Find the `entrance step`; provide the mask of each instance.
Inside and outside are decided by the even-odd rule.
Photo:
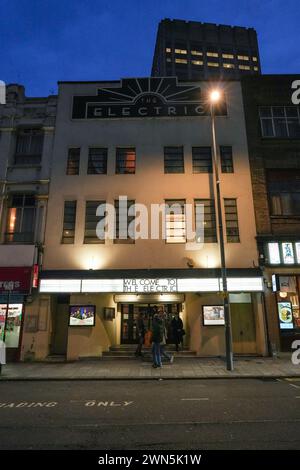
[[[50,355],[46,357],[45,362],[58,363],[66,362],[66,356],[64,355]]]
[[[109,351],[103,352],[102,359],[130,360],[135,360],[141,358],[135,356],[136,345],[122,345],[118,346],[112,346]],[[167,344],[166,351],[174,355],[174,358],[179,359],[183,358],[185,359],[192,358],[196,357],[196,352],[190,350],[186,348],[177,352],[173,346]],[[141,359],[147,361],[152,359],[151,348],[143,348],[143,356]]]

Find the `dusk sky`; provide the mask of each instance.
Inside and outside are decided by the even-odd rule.
[[[20,83],[25,85],[27,96],[40,96],[57,93],[57,80],[114,80],[124,77],[141,77],[150,75],[157,28],[159,21],[164,18],[181,19],[241,26],[253,27],[258,31],[262,69],[262,73],[300,73],[300,0],[211,0],[207,2],[199,0],[57,0],[50,1],[38,0],[0,0],[0,33],[1,55],[0,80],[10,83]]]

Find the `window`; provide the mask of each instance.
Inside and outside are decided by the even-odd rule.
[[[171,48],[170,47],[166,47],[166,53],[171,53]]]
[[[193,49],[192,51],[191,49],[191,54],[197,56],[203,56],[203,52],[199,50]]]
[[[233,64],[227,63],[223,63],[223,67],[229,69],[234,69],[235,67],[235,65]]]
[[[220,146],[220,150],[221,168],[223,173],[232,173],[234,172],[233,168],[233,164],[232,147],[230,146]]]
[[[193,60],[191,61],[192,65],[201,66],[203,65],[203,61],[197,60]]]
[[[219,67],[219,63],[215,62],[209,62],[206,64],[210,67]]]
[[[256,66],[253,67],[254,71],[258,71],[258,67]]]
[[[15,194],[10,197],[8,208],[7,227],[6,226],[5,240],[6,243],[32,243],[34,240],[34,235],[36,211],[36,200],[34,194]]]
[[[276,216],[300,216],[300,170],[294,169],[290,170],[284,169],[275,169],[273,170],[268,170],[266,174],[268,192],[270,201],[271,215]]]
[[[69,175],[79,175],[80,159],[80,148],[69,148],[68,152],[68,156],[66,174]]]
[[[237,208],[237,203],[236,199],[224,199],[225,216],[226,228],[227,242],[229,243],[233,243],[240,242],[239,233],[238,219]]]
[[[136,160],[136,153],[135,148],[117,148],[116,151],[116,173],[119,174],[134,174],[135,172]]]
[[[166,240],[167,243],[186,243],[185,210],[185,200],[165,200],[166,208],[165,220]]]
[[[40,164],[42,155],[44,135],[42,129],[20,129],[17,134],[16,146],[15,159],[15,164],[20,165],[36,165]]]
[[[75,201],[65,201],[64,206],[64,215],[63,224],[62,243],[65,244],[74,244],[75,234],[76,211],[77,202]]]
[[[212,173],[212,160],[211,147],[193,147],[192,150],[193,169],[193,173]]]
[[[88,164],[88,168],[87,173],[90,174],[106,174],[107,172],[107,148],[89,148]]]
[[[246,65],[239,65],[239,69],[242,70],[250,70],[250,66]]]
[[[164,172],[167,173],[184,173],[184,152],[183,147],[175,147],[171,146],[173,147],[165,147],[164,150]]]
[[[300,138],[300,112],[298,106],[262,106],[259,110],[262,134],[263,137],[271,137],[284,138],[288,137],[293,138]]]
[[[222,53],[222,58],[227,59],[234,59],[234,55],[232,54],[226,53]]]
[[[265,250],[267,258],[267,264],[282,264],[286,265],[293,264],[300,264],[300,242],[292,242],[288,241],[286,242],[270,242],[266,244]]]
[[[257,62],[258,60],[256,56],[253,56],[252,59],[253,62]]]
[[[247,55],[239,55],[237,56],[238,60],[246,61],[249,61],[249,56]]]
[[[134,215],[128,215],[129,208],[135,205],[135,200],[130,200],[122,201],[116,200],[115,203],[116,225],[116,235],[114,243],[126,243],[130,244],[135,242],[134,237],[134,230],[132,226],[132,222],[134,221],[135,217]],[[131,224],[131,232],[129,232],[129,224]]]
[[[175,63],[180,64],[187,64],[187,60],[185,59],[177,59],[176,57],[175,62]]]
[[[175,54],[183,54],[183,55],[187,54],[187,50],[186,49],[176,48],[175,49]]]
[[[219,54],[216,52],[207,52],[207,57],[219,57]]]
[[[105,204],[105,201],[86,201],[85,225],[84,239],[84,243],[86,244],[101,243],[105,243],[105,235],[104,230],[101,234],[100,238],[97,236],[96,229],[98,223],[105,218],[105,215],[101,216],[101,217],[96,215],[97,208],[101,204]]]
[[[196,199],[195,202],[195,215],[196,233],[199,225],[202,221],[202,217],[199,215],[202,214],[200,209],[200,205],[204,206],[204,243],[217,243],[216,226],[216,222],[215,205],[213,199]]]

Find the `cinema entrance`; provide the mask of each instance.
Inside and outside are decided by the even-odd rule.
[[[182,314],[182,303],[157,303],[149,304],[123,303],[121,305],[121,333],[120,344],[136,344],[138,340],[137,333],[136,321],[140,313],[142,313],[144,318],[144,322],[146,330],[151,330],[153,316],[157,308],[164,308],[166,322],[167,334],[167,343],[171,343],[172,339],[171,323],[172,319],[176,313]]]

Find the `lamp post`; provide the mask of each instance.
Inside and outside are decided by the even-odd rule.
[[[229,299],[227,285],[227,277],[224,240],[223,221],[220,187],[219,168],[219,164],[217,152],[215,125],[215,104],[219,102],[221,98],[221,93],[217,90],[213,90],[210,94],[210,105],[211,123],[213,147],[213,167],[215,179],[216,193],[215,203],[218,222],[218,234],[220,249],[221,271],[223,296],[224,308],[225,330],[226,358],[226,364],[227,370],[232,371],[233,367],[232,337],[231,322]]]

